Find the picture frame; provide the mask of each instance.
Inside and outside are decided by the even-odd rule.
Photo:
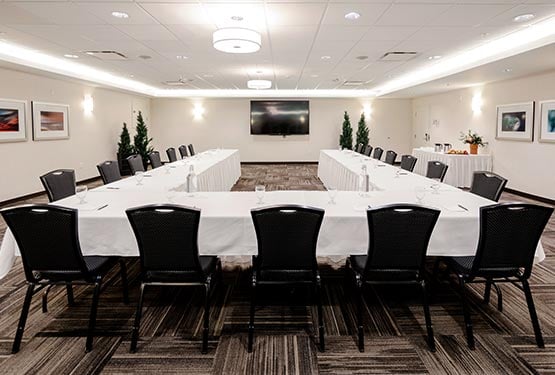
[[[540,142],[551,143],[555,143],[555,100],[550,100],[546,101],[540,101],[540,119],[539,140]]]
[[[0,99],[0,142],[21,142],[27,140],[26,119],[26,101],[7,99]]]
[[[33,130],[33,140],[37,141],[46,140],[52,140],[69,139],[69,105],[33,101],[32,104]]]
[[[534,110],[535,102],[529,102],[501,105],[497,106],[497,122],[496,139],[518,141],[532,142],[534,134]]]

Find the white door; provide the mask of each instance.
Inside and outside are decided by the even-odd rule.
[[[422,147],[426,147],[431,145],[430,107],[429,105],[419,105],[414,108],[413,119],[413,137],[412,142],[413,148]]]

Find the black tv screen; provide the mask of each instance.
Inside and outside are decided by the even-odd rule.
[[[251,101],[251,134],[256,135],[296,135],[309,134],[309,101],[274,101]]]

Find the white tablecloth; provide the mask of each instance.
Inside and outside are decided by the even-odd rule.
[[[81,208],[79,215],[80,234],[82,243],[83,251],[86,255],[99,253],[105,255],[126,253],[130,247],[130,239],[127,232],[127,222],[123,226],[123,233],[119,233],[124,216],[117,218],[104,216],[105,211],[110,211],[121,202],[129,207],[133,206],[135,201],[139,206],[143,200],[132,200],[135,196],[144,197],[145,201],[167,202],[169,196],[166,192],[170,190],[177,194],[184,194],[186,177],[192,164],[197,175],[199,191],[206,192],[210,191],[217,192],[229,191],[239,178],[241,174],[240,155],[238,150],[209,150],[190,157],[146,172],[141,185],[137,185],[137,180],[133,176],[90,191],[86,197],[87,203],[85,207],[76,205],[75,208]],[[7,228],[0,250],[0,278],[4,277],[13,265],[15,254],[19,254],[14,242],[12,233]],[[70,206],[75,204],[77,198],[73,196],[54,203],[59,205]],[[93,242],[95,237],[99,239],[98,246],[87,246],[87,237]],[[110,204],[107,208],[100,211],[91,210],[105,204]],[[97,198],[105,195],[105,202],[99,205]],[[91,218],[95,224],[88,230]],[[123,214],[124,210],[120,210],[118,214]]]
[[[412,154],[418,159],[413,172],[426,176],[427,167],[428,161],[439,161],[449,166],[444,181],[444,183],[454,186],[461,187],[470,187],[472,182],[472,176],[475,171],[492,171],[492,159],[491,155],[480,154],[476,155],[460,155],[440,153],[423,148],[414,148]]]

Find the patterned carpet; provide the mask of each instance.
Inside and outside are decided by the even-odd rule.
[[[115,270],[107,280],[107,286],[100,298],[97,327],[98,332],[92,353],[85,353],[84,346],[92,289],[88,287],[74,287],[76,306],[68,307],[64,288],[56,287],[50,292],[48,313],[41,313],[40,294],[34,297],[21,351],[11,356],[10,350],[25,291],[25,283],[20,262],[0,283],[0,373],[13,374],[123,374],[128,373],[209,374],[509,374],[555,373],[555,221],[553,217],[542,239],[548,258],[535,267],[531,283],[546,344],[545,350],[536,348],[523,293],[513,286],[503,284],[504,312],[498,312],[493,303],[486,305],[481,302],[482,286],[476,286],[472,298],[472,312],[477,343],[476,351],[467,348],[463,331],[462,311],[457,296],[448,285],[440,285],[431,309],[437,344],[437,353],[430,353],[424,340],[423,317],[417,290],[405,287],[385,287],[367,291],[365,309],[366,350],[362,354],[356,348],[353,297],[344,283],[342,271],[321,264],[324,286],[324,316],[326,335],[326,352],[320,353],[316,348],[314,336],[316,310],[306,304],[311,296],[303,289],[270,289],[263,295],[256,313],[257,330],[254,352],[248,355],[246,348],[246,331],[249,301],[248,272],[239,268],[225,272],[223,285],[218,285],[212,298],[209,352],[204,355],[200,353],[202,306],[202,291],[189,288],[153,288],[147,292],[138,352],[129,354],[130,333],[138,289],[136,260],[128,260],[132,304],[124,305],[121,298],[121,286]],[[269,189],[322,189],[313,164],[243,165],[243,176],[233,190],[252,190],[256,184],[264,184]],[[502,200],[524,200],[505,193]],[[47,200],[42,196],[29,201],[36,202]],[[0,221],[0,236],[6,225]]]

